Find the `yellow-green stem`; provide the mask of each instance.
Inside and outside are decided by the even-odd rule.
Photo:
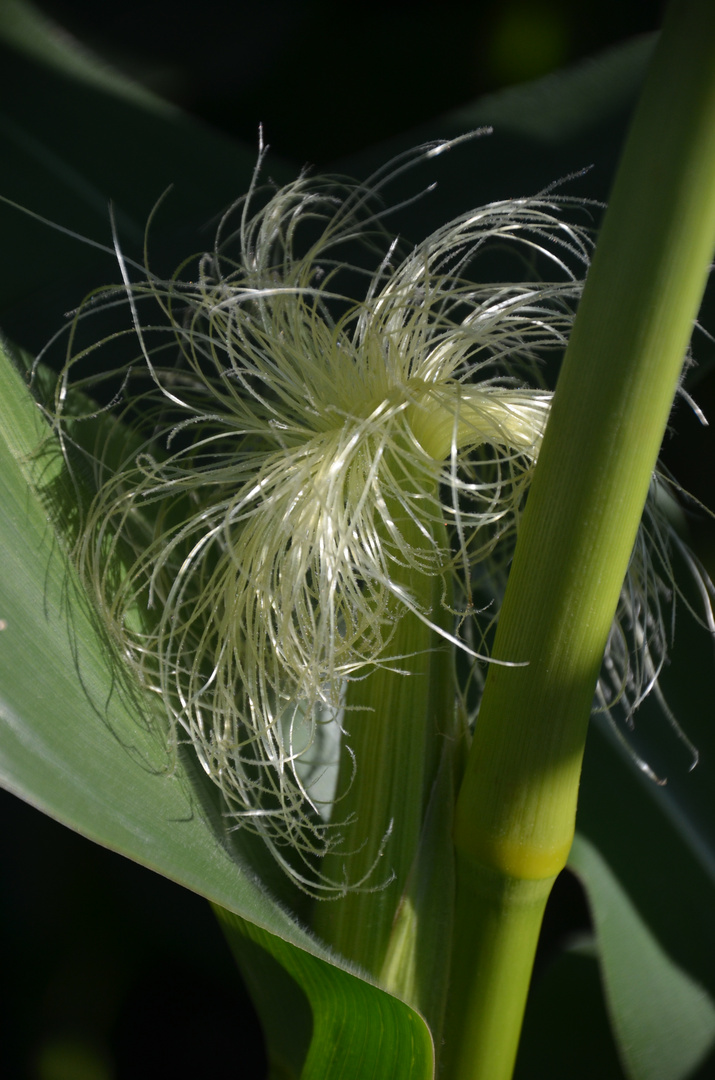
[[[529,663],[526,668],[491,667],[456,813],[455,840],[459,868],[453,975],[448,1006],[443,1076],[449,1080],[508,1080],[512,1073],[518,1029],[541,916],[534,904],[524,917],[526,898],[547,890],[567,858],[573,834],[581,761],[596,679],[715,245],[715,6],[711,0],[678,0],[671,8],[628,139],[564,363],[520,533],[494,649],[496,658]],[[502,880],[499,905],[484,913],[484,896],[493,896],[495,875]],[[475,924],[498,910],[499,928],[490,933]],[[467,947],[476,950],[468,963],[463,959]],[[486,978],[494,987],[477,986]]]
[[[532,881],[515,879],[482,866],[474,866],[466,860],[458,860],[455,925],[459,933],[452,956],[452,985],[458,985],[462,991],[459,996],[451,996],[445,1051],[450,1066],[439,1075],[500,1078],[510,1075],[513,1069],[542,917],[554,878]],[[455,1030],[461,1031],[457,1047],[452,1045]]]

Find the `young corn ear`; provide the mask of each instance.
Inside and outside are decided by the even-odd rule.
[[[78,410],[72,390],[91,395],[118,416],[120,451],[89,453],[95,495],[86,509],[75,556],[112,639],[141,682],[160,696],[175,743],[187,738],[222,795],[230,823],[257,831],[290,878],[315,896],[333,896],[385,880],[372,872],[335,880],[321,870],[321,856],[341,849],[341,805],[333,801],[336,766],[358,716],[345,720],[346,687],[381,667],[400,671],[405,658],[395,646],[398,623],[409,611],[453,646],[468,674],[455,691],[474,710],[506,566],[551,404],[540,367],[546,352],[563,352],[592,248],[588,229],[566,220],[579,204],[550,194],[498,202],[459,216],[410,250],[386,231],[382,190],[393,174],[386,169],[365,185],[304,175],[283,188],[259,187],[262,151],[250,191],[221,217],[212,249],[186,261],[169,281],[157,278],[146,265],[140,278],[115,245],[124,284],[99,294],[76,314],[54,408],[55,423],[76,469]],[[655,681],[665,654],[670,601],[668,532],[653,500],[656,545],[638,542],[599,692],[602,708],[622,699],[630,711]],[[482,258],[496,246],[527,281],[480,283]],[[126,328],[85,346],[78,344],[90,321],[108,308],[118,308]],[[97,374],[95,349],[118,349],[127,334],[139,343],[138,354]],[[404,584],[411,573],[437,581],[440,611]],[[419,148],[397,167],[438,155],[449,143]],[[354,760],[353,784],[361,781],[361,760]]]

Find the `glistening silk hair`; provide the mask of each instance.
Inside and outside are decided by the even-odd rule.
[[[169,281],[129,261],[115,243],[123,283],[92,298],[75,314],[53,411],[54,424],[75,471],[82,423],[104,417],[101,445],[83,451],[93,479],[74,556],[111,639],[142,685],[160,697],[174,744],[189,739],[206,772],[220,789],[229,821],[259,834],[279,864],[302,888],[321,897],[372,885],[370,880],[334,882],[321,875],[320,856],[341,846],[341,817],[324,779],[335,767],[337,745],[361,719],[345,710],[346,687],[381,667],[401,668],[392,643],[399,619],[410,610],[452,644],[466,677],[455,678],[455,708],[476,712],[488,642],[551,402],[541,371],[545,354],[565,349],[592,249],[589,229],[571,221],[586,205],[549,193],[490,204],[455,218],[411,249],[387,232],[383,189],[399,172],[452,146],[441,142],[414,150],[363,183],[304,175],[284,187],[261,186],[262,151],[248,193],[222,216],[211,249],[185,262]],[[668,483],[656,474],[608,646],[594,707],[610,712],[619,705],[629,717],[657,682],[671,634],[675,592],[669,560],[677,540],[667,515]],[[482,258],[496,247],[519,267],[528,280],[479,284]],[[125,313],[125,329],[80,348],[78,331],[107,308]],[[97,373],[95,350],[116,348],[124,335],[138,341],[138,355]],[[409,587],[410,575],[427,575],[442,583],[439,619]],[[710,627],[709,580],[686,552],[704,598]]]

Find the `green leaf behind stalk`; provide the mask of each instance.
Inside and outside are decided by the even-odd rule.
[[[704,753],[699,767],[686,776],[670,739],[669,783],[661,788],[642,777],[598,724],[589,737],[580,796],[578,823],[583,841],[600,854],[606,877],[616,883],[620,895],[625,898],[642,929],[630,942],[650,939],[669,964],[663,966],[662,977],[673,971],[674,987],[666,991],[676,1003],[683,979],[708,991],[711,1011],[715,993],[715,880],[712,857],[712,811],[713,792],[707,727],[711,726],[711,715],[678,708],[674,694],[670,699],[687,730]],[[683,1029],[683,1041],[668,1036],[675,1010],[659,993],[651,993],[650,963],[647,956],[629,969],[617,948],[601,947],[598,954],[616,1039],[625,1064],[639,1041],[631,1037],[630,1025],[647,1022],[638,1009],[666,1012],[656,1030],[668,1037],[670,1050],[661,1061],[675,1071],[662,1075],[685,1076],[692,1053],[687,1024]],[[697,643],[685,668],[677,654],[673,666],[680,682],[697,683],[698,677],[706,678],[708,669],[697,670],[698,644],[707,646],[707,640]],[[595,915],[599,898],[598,867],[587,877],[576,860],[572,866],[584,882]],[[648,705],[638,717],[640,729],[659,723]],[[649,1076],[648,1072],[631,1070],[630,1076]],[[639,979],[637,995],[633,989],[633,979]]]
[[[626,1080],[618,1058],[605,1006],[594,940],[587,935],[572,940],[532,984],[515,1069],[514,1080],[604,1080]]]
[[[589,736],[579,799],[578,830],[607,862],[609,871],[665,954],[715,999],[715,784],[713,780],[715,737],[712,721],[712,642],[704,629],[682,611],[669,666],[660,681],[671,708],[700,753],[699,765],[689,772],[690,756],[681,746],[653,700],[647,700],[635,716],[635,730],[627,734],[630,743],[667,782],[663,787],[650,782],[627,758],[605,724],[596,721]],[[630,975],[617,963],[604,978],[615,988],[613,997],[627,1001]],[[599,959],[604,972],[612,954],[603,953]],[[706,1064],[697,1077],[708,1075]],[[697,606],[697,597],[687,596],[690,601]]]
[[[143,91],[126,95],[131,80],[105,81],[106,72],[66,37],[60,40],[30,6],[15,1],[0,13],[0,57],[5,83],[24,91],[6,95],[0,106],[0,143],[4,167],[0,193],[57,223],[111,246],[108,206],[113,201],[120,237],[128,254],[139,258],[144,225],[152,206],[170,185],[175,185],[152,228],[149,254],[158,271],[167,275],[197,245],[196,230],[245,191],[256,160],[257,145],[245,147],[197,123]],[[533,193],[572,172],[595,166],[584,180],[569,186],[569,193],[605,198],[625,125],[650,48],[650,42],[630,43],[575,68],[484,98],[365,153],[337,162],[336,170],[363,177],[401,151],[430,138],[450,138],[483,124],[494,125],[493,135],[395,183],[385,195],[389,202],[413,196],[423,182],[440,181],[436,191],[405,210],[396,226],[415,240],[461,211],[492,199]],[[0,266],[0,324],[10,337],[36,353],[90,288],[116,277],[116,269],[102,255],[25,218],[9,207],[0,206],[0,224],[4,246],[13,255]],[[280,147],[274,147],[264,174],[280,182],[294,177],[299,169],[280,160]]]
[[[577,836],[569,860],[570,867],[581,879],[587,891],[595,926],[607,1005],[627,1075],[633,1080],[684,1080],[702,1061],[715,1042],[715,1005],[707,992],[666,954],[595,847],[582,836]]]

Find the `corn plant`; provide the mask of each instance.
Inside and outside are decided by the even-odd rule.
[[[585,888],[608,1013],[623,1075],[644,1080],[693,1076],[714,1043],[711,802],[687,806],[689,775],[708,791],[707,726],[668,703],[665,672],[678,608],[715,632],[709,574],[687,540],[686,514],[707,517],[658,460],[674,401],[702,417],[690,394],[692,336],[715,247],[715,11],[707,0],[675,2],[652,56],[607,206],[576,191],[585,176],[447,214],[414,242],[402,232],[432,211],[419,177],[463,176],[475,155],[488,164],[491,135],[477,106],[471,131],[433,138],[352,179],[292,172],[260,143],[256,154],[217,144],[159,101],[69,52],[51,53],[62,94],[94,94],[103,115],[127,116],[131,139],[177,146],[169,167],[213,157],[224,203],[197,253],[164,270],[174,242],[154,240],[184,212],[208,216],[207,191],[163,194],[138,228],[128,193],[107,211],[108,239],[96,240],[80,217],[62,222],[62,203],[35,207],[9,177],[2,218],[60,248],[83,276],[114,266],[115,284],[94,284],[39,347],[22,331],[23,290],[38,292],[31,259],[14,266],[0,379],[3,459],[0,705],[3,786],[73,828],[210,900],[262,1020],[271,1077],[503,1079],[542,1073],[518,1045],[544,911],[556,879],[568,866]],[[91,216],[97,214],[96,182],[57,162],[48,134],[23,128],[20,115],[4,126],[17,151],[43,161]],[[638,882],[646,853],[627,837],[642,818],[682,927],[673,935]],[[671,784],[628,729],[648,722],[670,733]],[[2,30],[17,48],[42,39],[43,25],[29,9],[12,4]],[[598,85],[646,59],[644,48],[624,53]],[[245,192],[225,198],[237,170],[246,176]],[[500,107],[514,118],[535,89]]]

